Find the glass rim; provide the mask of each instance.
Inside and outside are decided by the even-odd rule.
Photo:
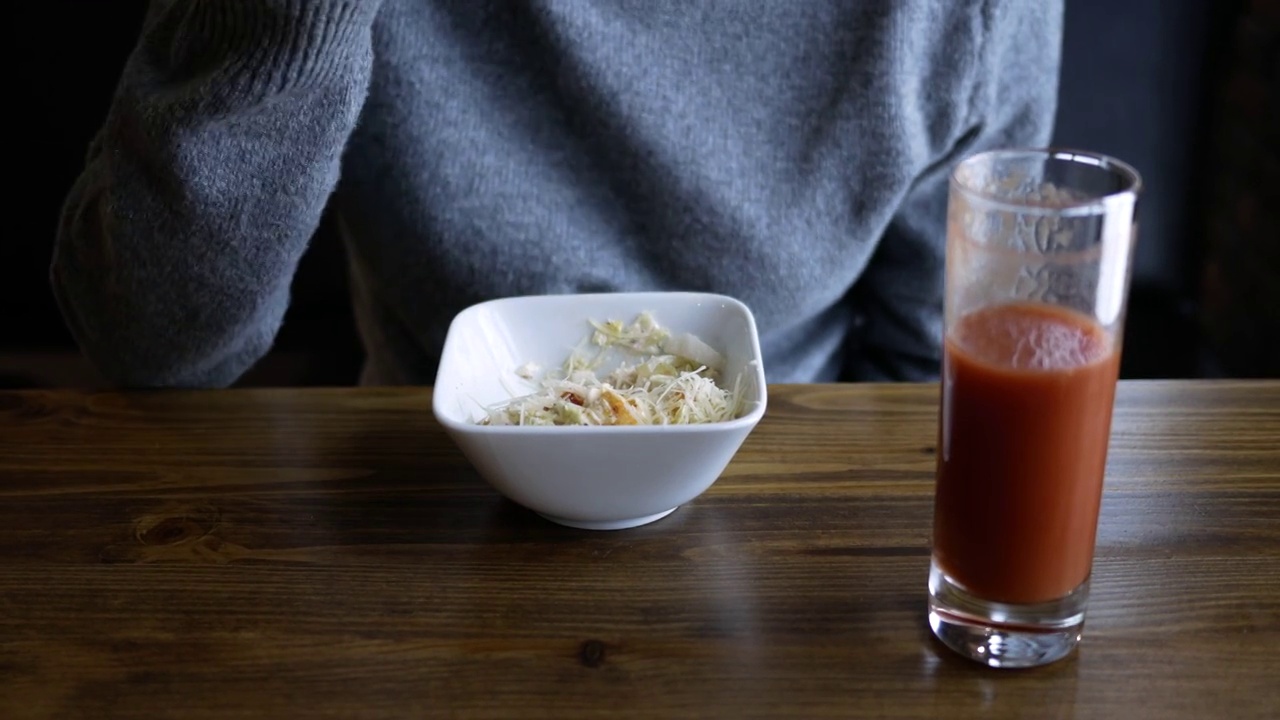
[[[1102,153],[1063,147],[1017,147],[986,150],[965,157],[957,164],[950,175],[950,185],[957,191],[986,205],[1013,212],[1048,215],[1075,216],[1103,213],[1111,199],[1129,196],[1136,199],[1143,189],[1142,176],[1133,166],[1117,158]],[[1125,185],[1119,190],[1069,202],[1049,204],[1033,200],[1015,200],[973,187],[962,180],[961,175],[964,170],[978,163],[1020,157],[1033,157],[1046,160],[1063,160],[1092,166],[1117,174]]]

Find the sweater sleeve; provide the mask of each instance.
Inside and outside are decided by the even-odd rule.
[[[970,91],[970,122],[958,129],[956,143],[919,176],[896,213],[853,294],[861,325],[847,358],[844,378],[863,381],[932,381],[939,377],[942,351],[947,201],[951,173],[962,158],[985,150],[1008,147],[1044,147],[1050,142],[1057,103],[1063,8],[1061,0],[987,0],[983,15],[984,34],[978,46],[975,86]],[[938,96],[954,96],[965,88],[938,89]]]
[[[123,71],[105,121],[89,149],[86,165],[63,203],[50,272],[52,288],[67,325],[85,355],[110,385],[129,387],[214,387],[230,385],[269,349],[287,308],[292,277],[338,178],[341,153],[363,105],[372,68],[371,28],[381,0],[153,0],[139,39]]]

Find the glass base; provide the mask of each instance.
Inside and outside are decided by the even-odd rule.
[[[931,564],[929,583],[929,624],[935,636],[949,648],[964,657],[994,668],[1027,668],[1045,665],[1064,658],[1074,650],[1081,639],[1088,596],[1088,580],[1064,598],[1050,602],[1026,605],[991,602],[974,596],[959,586],[941,570],[935,559]]]

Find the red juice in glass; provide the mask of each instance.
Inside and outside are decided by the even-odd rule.
[[[1051,305],[1020,303],[983,308],[960,318],[945,341],[945,385],[938,458],[934,537],[935,558],[942,570],[963,588],[985,599],[1005,603],[1040,603],[1063,597],[1088,580],[1092,561],[1119,357],[1105,331],[1090,317]]]
[[[996,668],[1041,666],[1069,655],[1082,637],[1090,587],[1129,284],[1140,178],[1128,165],[1100,155],[1062,150],[1014,150],[986,151],[960,161],[952,175],[948,205],[945,312],[932,554],[928,587],[930,629],[943,644],[964,657]]]

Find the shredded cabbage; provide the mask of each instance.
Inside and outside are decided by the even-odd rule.
[[[648,312],[641,312],[629,325],[619,320],[589,321],[593,331],[557,370],[541,373],[537,364],[527,363],[516,370],[516,375],[536,383],[537,390],[489,408],[478,423],[486,425],[581,425],[594,426],[692,424],[726,421],[739,416],[742,410],[741,375],[730,389],[719,385],[724,367],[724,356],[691,333],[674,337]],[[611,350],[620,350],[629,358],[602,376],[597,375]]]

